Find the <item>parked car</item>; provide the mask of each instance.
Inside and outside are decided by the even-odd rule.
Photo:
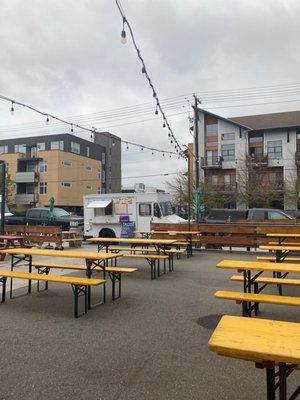
[[[13,215],[5,217],[5,224],[10,225],[31,225],[54,226],[61,226],[62,230],[66,230],[75,229],[83,232],[84,221],[83,217],[73,216],[68,212],[61,208],[54,207],[53,213],[54,215],[54,219],[50,220],[48,216],[49,216],[49,208],[45,207],[40,208],[34,208],[28,209],[24,217],[18,216]]]
[[[243,221],[250,221],[283,220],[296,220],[294,218],[283,211],[278,209],[258,208],[254,208],[246,210],[226,209],[210,209],[208,215],[204,217],[204,222],[209,223],[221,223]]]

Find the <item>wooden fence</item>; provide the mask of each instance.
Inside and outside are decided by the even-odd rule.
[[[272,240],[271,238],[266,237],[266,233],[300,233],[300,225],[294,223],[290,225],[284,224],[256,223],[250,222],[252,223],[237,223],[215,224],[190,224],[190,230],[200,232],[200,236],[194,239],[195,245],[202,246],[209,248],[236,247],[256,248]],[[168,234],[159,233],[159,231],[185,231],[189,230],[188,224],[171,224],[155,223],[151,225],[151,230],[155,230],[154,237],[159,238],[167,238]],[[182,239],[185,237],[179,234],[175,238]],[[289,242],[293,242],[297,240],[289,240]]]

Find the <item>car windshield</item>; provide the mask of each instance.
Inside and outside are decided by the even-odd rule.
[[[173,211],[172,206],[170,201],[165,201],[167,202],[161,202],[159,203],[162,211],[163,216],[168,216],[173,214]]]
[[[63,209],[58,208],[54,208],[53,214],[54,212],[55,217],[65,217],[70,216],[70,213]]]

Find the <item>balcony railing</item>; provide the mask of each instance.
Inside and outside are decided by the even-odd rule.
[[[258,167],[268,166],[268,156],[267,154],[265,155],[248,155],[247,157],[247,161],[253,168]]]
[[[18,183],[35,183],[38,179],[38,174],[35,172],[18,172],[16,173],[15,182]]]
[[[218,156],[210,156],[206,157],[201,157],[201,167],[204,168],[221,168],[222,166],[222,157]]]
[[[34,193],[36,194],[16,194],[15,197],[15,204],[33,204],[38,202],[38,194]]]

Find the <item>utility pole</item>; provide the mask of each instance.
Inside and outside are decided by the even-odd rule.
[[[0,159],[1,173],[1,189],[2,187],[1,194],[1,220],[0,229],[1,235],[4,235],[5,214],[5,210],[6,188],[6,166],[5,161],[1,161]]]
[[[197,97],[196,95],[193,95],[194,99],[194,107],[193,105],[194,113],[194,139],[195,147],[194,151],[195,157],[195,185],[196,189],[200,186],[199,161],[199,139],[198,118],[198,104],[201,104],[201,102]]]
[[[189,149],[187,149],[186,152],[187,152],[188,164],[188,229],[190,232],[190,228],[191,212],[191,178],[190,157],[191,155]]]

